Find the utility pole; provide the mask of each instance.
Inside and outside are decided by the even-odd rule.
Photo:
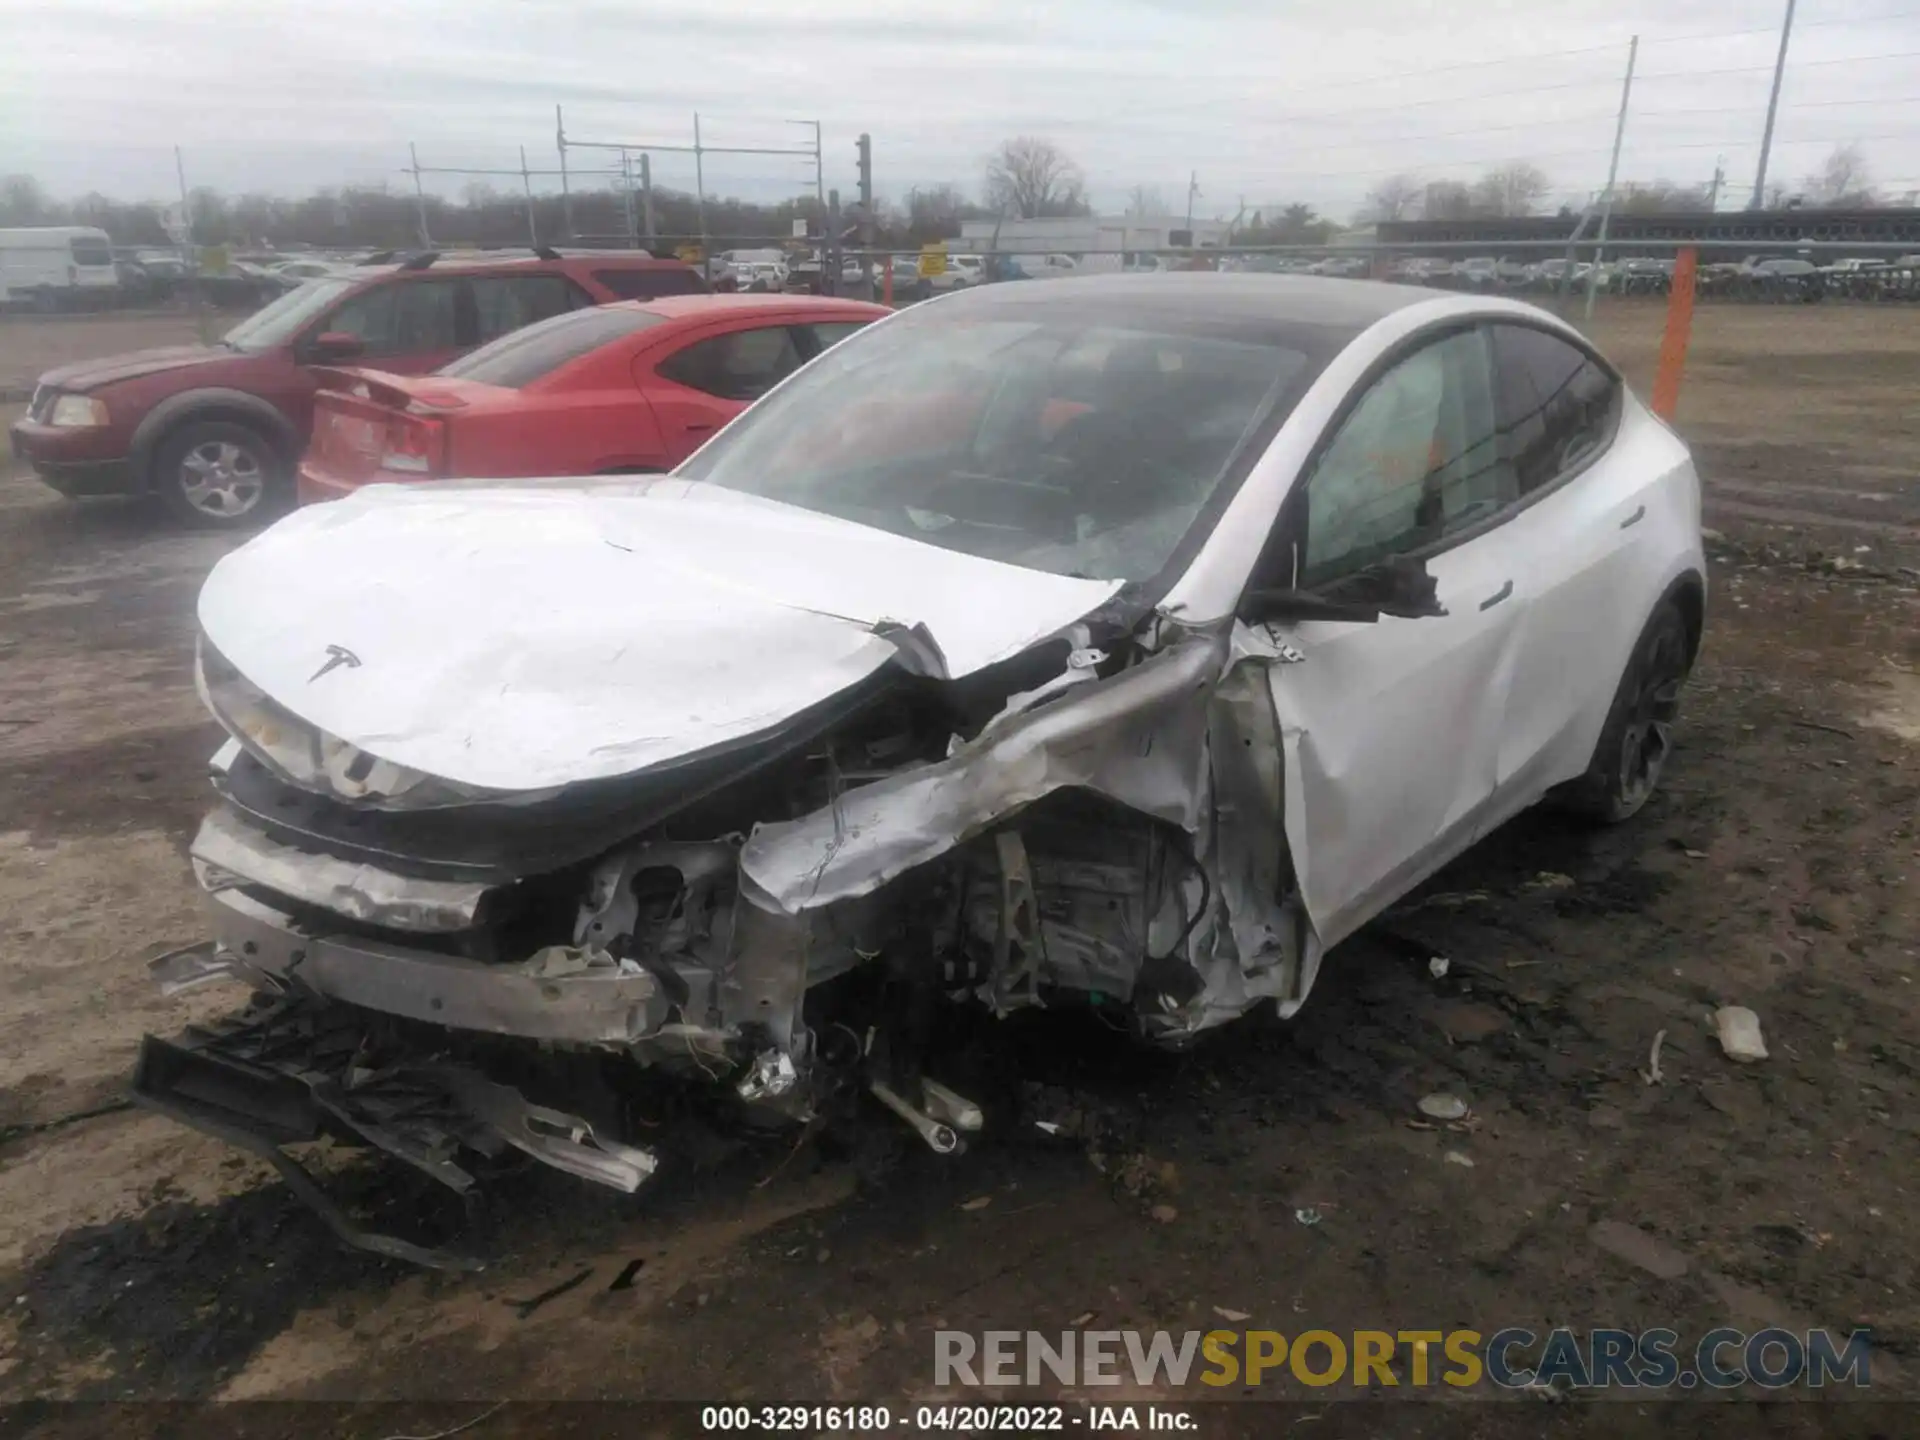
[[[1627,119],[1634,73],[1637,60],[1638,35],[1631,39],[1627,66],[1609,169],[1592,269],[1589,274],[1584,317],[1590,322],[1593,313],[1605,243],[1608,235],[1619,162]]]
[[[416,145],[410,141],[410,155],[412,172],[416,191],[417,215],[420,238],[423,249],[430,249],[432,244],[429,232],[429,228]]]
[[[650,249],[657,238],[657,226],[651,177],[650,154],[644,151],[640,157],[641,212],[644,235]]]
[[[839,190],[835,189],[828,193],[821,257],[821,295],[839,294],[841,272],[843,265],[840,235],[843,223],[840,204]]]
[[[178,240],[189,278],[197,332],[202,345],[210,345],[212,338],[199,260],[194,243],[192,206],[185,176],[182,149],[176,145],[175,150],[177,174],[181,197],[181,226]]]
[[[537,249],[539,242],[535,206],[525,148],[521,145],[520,150],[522,178],[527,207],[527,215],[529,227],[530,244]]]
[[[875,234],[874,199],[872,179],[872,143],[870,134],[862,132],[856,141],[859,203],[861,211],[861,267],[868,300],[873,298],[873,258],[871,254]]]
[[[635,220],[632,179],[629,152],[623,148],[620,153],[625,226],[629,249],[638,249],[638,237]]]
[[[822,131],[820,121],[803,122],[810,124],[814,134],[814,153],[816,173],[816,197],[824,211],[826,203],[824,180],[822,137]]]
[[[1764,207],[1767,172],[1795,10],[1797,0],[1787,0],[1787,3],[1761,145],[1755,184],[1748,208],[1756,210]]]
[[[1716,158],[1716,165],[1709,191],[1707,209],[1710,213],[1717,211],[1718,200],[1725,181],[1725,157],[1721,156]]]
[[[1190,182],[1187,193],[1186,212],[1186,227],[1189,238],[1188,242],[1191,247],[1193,243],[1192,231],[1193,225],[1194,201],[1200,192],[1197,181],[1197,171],[1192,171],[1190,175]]]
[[[566,239],[570,241],[576,238],[567,165],[566,145],[561,106],[556,105],[556,145],[559,156],[563,206],[563,223]]]
[[[707,253],[707,221],[705,203],[703,157],[699,113],[695,112],[693,118],[693,150],[696,168],[696,199],[702,276],[711,284],[711,265]]]

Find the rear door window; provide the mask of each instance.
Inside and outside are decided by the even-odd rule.
[[[470,280],[476,316],[478,342],[484,344],[531,324],[593,304],[591,297],[559,273],[504,276],[476,276]]]
[[[1620,385],[1605,369],[1577,347],[1544,331],[1515,325],[1492,326],[1497,366],[1502,448],[1517,477],[1521,494],[1532,494],[1584,465],[1610,443],[1619,412]]]
[[[395,315],[396,353],[406,354],[454,349],[461,345],[459,318],[460,291],[463,281],[405,283],[397,287]]]
[[[695,342],[655,366],[661,377],[722,399],[749,403],[769,391],[803,362],[793,330],[783,325],[735,331]]]
[[[864,328],[871,321],[842,321],[838,322],[816,322],[801,328],[811,333],[814,343],[814,354],[822,352]]]
[[[605,269],[592,272],[594,281],[620,299],[645,300],[669,296],[705,293],[707,288],[697,271],[675,267]]]

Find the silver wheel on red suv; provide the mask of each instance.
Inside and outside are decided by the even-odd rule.
[[[255,429],[229,421],[199,421],[184,426],[160,446],[155,459],[154,489],[171,512],[188,523],[209,528],[237,527],[264,517],[272,508],[283,483],[284,465],[271,443]]]

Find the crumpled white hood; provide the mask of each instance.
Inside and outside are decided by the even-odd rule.
[[[740,493],[666,477],[648,480],[380,487],[290,516],[217,564],[201,592],[198,617],[209,640],[245,676],[293,714],[379,757],[464,784],[526,791],[633,772],[760,732],[856,683],[896,657],[895,647],[866,628],[884,620],[927,626],[956,678],[1014,654],[1099,607],[1121,584],[1059,577],[977,558]]]

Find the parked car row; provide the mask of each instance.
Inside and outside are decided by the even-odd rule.
[[[1806,302],[1834,298],[1895,301],[1920,299],[1920,254],[1892,260],[1847,259],[1822,266],[1800,257],[1751,255],[1738,262],[1706,262],[1699,266],[1695,292],[1703,297],[1782,302]],[[1596,289],[1613,295],[1662,295],[1670,292],[1677,261],[1667,257],[1631,257],[1600,263],[1556,257],[1535,261],[1521,261],[1487,256],[1453,261],[1423,257],[1400,257],[1386,264],[1385,279],[1446,289],[1551,293],[1564,288],[1584,291],[1597,272]]]

